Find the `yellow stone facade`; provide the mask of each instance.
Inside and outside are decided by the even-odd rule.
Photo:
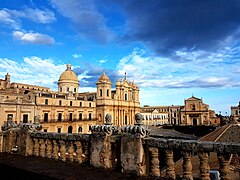
[[[60,76],[58,82],[58,91],[51,91],[50,88],[32,85],[10,82],[10,75],[6,74],[5,79],[0,79],[0,127],[7,120],[8,116],[13,116],[13,121],[20,122],[29,122],[34,120],[34,117],[38,117],[43,127],[43,131],[49,132],[76,133],[90,133],[90,126],[96,124],[103,124],[105,115],[109,113],[112,117],[112,124],[120,126],[127,124],[134,124],[134,115],[140,111],[139,94],[139,88],[132,82],[127,81],[126,76],[123,79],[116,82],[116,89],[112,89],[112,83],[105,73],[103,73],[96,83],[97,92],[78,93],[79,87],[79,82],[77,76],[72,70],[70,64],[68,64],[66,69]]]

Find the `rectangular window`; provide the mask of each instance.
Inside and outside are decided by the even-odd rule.
[[[92,118],[92,114],[90,112],[89,114],[89,120],[93,119]]]
[[[70,106],[72,106],[72,101],[70,101]]]
[[[44,132],[47,132],[47,129],[44,129]]]
[[[82,113],[79,113],[79,120],[82,120]]]
[[[70,113],[69,116],[69,121],[72,121],[73,119],[73,113]]]
[[[58,133],[61,133],[61,128],[58,128]]]
[[[45,99],[45,105],[48,105],[48,99]]]
[[[76,88],[74,88],[74,92],[76,92]]]
[[[24,114],[23,117],[23,123],[28,123],[28,114]]]
[[[109,90],[107,90],[107,97],[109,97]]]
[[[59,101],[59,105],[61,106],[62,105],[62,101],[60,99]]]
[[[59,113],[58,116],[58,121],[61,122],[62,120],[62,113]]]
[[[80,102],[80,107],[82,107],[82,102]]]
[[[89,103],[89,107],[91,107],[91,103]]]
[[[44,122],[48,122],[48,113],[44,113]]]

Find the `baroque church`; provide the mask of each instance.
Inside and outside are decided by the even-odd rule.
[[[5,75],[5,79],[0,79],[0,127],[8,118],[12,118],[13,121],[17,123],[24,123],[33,122],[36,118],[41,123],[45,132],[78,133],[90,133],[90,126],[96,124],[103,124],[106,114],[110,114],[112,117],[112,124],[118,126],[134,124],[134,115],[140,112],[139,89],[136,84],[127,80],[126,76],[122,79],[116,82],[116,88],[112,90],[112,82],[104,72],[99,78],[96,83],[96,92],[79,93],[79,81],[70,64],[67,64],[66,70],[60,75],[58,82],[58,91],[53,91],[47,87],[11,82],[9,74]]]

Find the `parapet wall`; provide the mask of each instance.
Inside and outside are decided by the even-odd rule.
[[[150,132],[142,126],[137,116],[136,118],[137,122],[134,126],[124,126],[121,129],[112,125],[108,122],[102,126],[92,126],[92,134],[78,134],[56,133],[49,133],[32,130],[35,128],[29,128],[29,125],[7,129],[0,133],[0,146],[1,152],[15,153],[26,156],[36,156],[75,163],[87,163],[99,168],[110,169],[120,169],[124,173],[135,174],[139,176],[154,176],[158,177],[163,176],[168,179],[175,179],[179,177],[183,179],[191,179],[195,178],[192,172],[192,164],[191,157],[197,155],[200,163],[199,170],[199,178],[204,179],[210,179],[210,164],[209,154],[213,152],[218,154],[219,171],[221,179],[231,179],[229,167],[232,155],[240,155],[240,143],[235,143],[211,142],[191,140],[159,138],[149,136]],[[181,174],[176,174],[174,164],[180,155],[183,161],[182,168]],[[164,163],[159,162],[164,159]]]

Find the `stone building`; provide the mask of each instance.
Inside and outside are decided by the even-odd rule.
[[[231,106],[231,116],[233,116],[233,119],[239,121],[240,119],[240,101],[238,106]]]
[[[179,124],[190,125],[207,125],[214,124],[218,125],[220,124],[220,120],[219,118],[215,116],[215,112],[213,110],[209,109],[209,105],[203,103],[202,99],[197,98],[193,96],[184,101],[184,105],[183,106],[179,105],[165,106],[145,106],[141,107],[141,115],[145,115],[147,111],[149,115],[150,112],[158,111],[160,113],[167,113],[167,121],[164,121],[170,124],[175,125]]]
[[[220,124],[220,119],[215,116],[215,113],[212,109],[211,111],[208,104],[203,103],[202,99],[197,98],[193,96],[185,100],[185,104],[184,108],[181,109],[181,120],[182,124],[191,125],[205,125],[216,124]]]
[[[165,124],[169,124],[169,122],[168,113],[164,112],[160,112],[156,109],[153,110],[153,111],[150,109],[141,109],[141,114],[143,117],[143,125],[152,126],[156,126]]]
[[[146,105],[142,107],[141,108],[141,114],[144,115],[147,113],[156,111],[160,114],[158,115],[163,115],[164,119],[165,119],[163,124],[181,124],[180,117],[180,111],[182,107],[182,106],[173,105],[171,106],[150,106]]]
[[[28,122],[33,121],[36,117],[41,123],[45,132],[82,133],[90,133],[90,126],[96,124],[103,124],[105,115],[108,114],[112,115],[112,123],[115,125],[121,126],[125,124],[134,124],[134,115],[140,111],[139,94],[139,88],[133,82],[129,82],[126,77],[116,82],[116,89],[112,89],[112,83],[105,73],[103,73],[96,83],[97,91],[93,92],[79,93],[79,82],[77,76],[72,70],[70,64],[68,64],[66,69],[60,76],[58,82],[58,91],[53,91],[49,88],[35,85],[16,83],[11,83],[9,74],[5,75],[5,79],[0,79],[0,127],[10,115],[16,123],[23,122]]]

